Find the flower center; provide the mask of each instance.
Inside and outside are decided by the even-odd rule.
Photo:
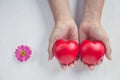
[[[23,56],[27,55],[26,54],[26,52],[25,51],[21,51],[20,55]]]

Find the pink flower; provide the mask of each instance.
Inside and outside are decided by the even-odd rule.
[[[16,55],[17,60],[21,62],[26,61],[31,57],[29,56],[33,53],[32,52],[29,47],[25,45],[21,45],[20,47],[19,45],[15,52],[15,57]]]

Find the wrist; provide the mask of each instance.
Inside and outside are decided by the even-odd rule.
[[[68,15],[58,15],[54,17],[55,21],[55,23],[60,22],[64,22],[68,21],[73,20],[72,15],[68,14],[70,15],[66,14]]]
[[[104,0],[85,0],[84,5],[82,19],[82,21],[89,22],[95,22],[100,23],[101,20],[102,10],[104,2]],[[94,4],[93,5],[93,3],[94,3]]]
[[[59,21],[55,22],[55,26],[53,27],[57,27],[68,28],[68,27],[71,28],[77,27],[76,23],[75,23],[74,19],[70,18],[72,19],[61,20],[57,20]]]
[[[56,19],[55,20],[56,25],[58,23],[66,24],[70,23],[74,23],[72,22],[74,21],[72,17],[58,17],[60,18]]]
[[[82,21],[80,26],[82,25],[85,26],[89,26],[87,27],[92,26],[93,26],[93,25],[97,27],[99,26],[97,25],[101,25],[100,21],[84,21],[86,20]]]
[[[95,13],[85,12],[84,14],[83,12],[82,21],[82,22],[95,23],[100,23],[101,21],[101,15],[99,13]]]
[[[81,23],[89,23],[100,24],[101,22],[101,21],[97,19],[92,19],[94,18],[90,19],[92,18],[87,19],[89,18],[86,18],[82,19]]]

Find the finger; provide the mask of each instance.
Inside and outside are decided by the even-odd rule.
[[[88,68],[88,65],[81,60],[80,59],[81,64],[85,67]]]
[[[79,62],[76,60],[72,63],[75,65]]]
[[[111,47],[109,41],[110,40],[104,40],[103,42],[105,46],[106,50],[106,54],[105,52],[106,57],[110,60],[112,60],[111,53],[112,52]]]
[[[71,62],[68,66],[72,68],[74,67],[74,64],[72,63]]]
[[[61,68],[64,70],[66,70],[67,69],[67,65],[60,64]]]
[[[98,65],[102,64],[103,60],[103,59],[99,61],[96,65]]]
[[[84,63],[84,65],[87,69],[88,68],[90,67],[88,65]]]
[[[89,66],[90,71],[91,70],[94,70],[95,66],[93,65]]]
[[[83,62],[81,58],[80,56],[79,60],[82,64]]]

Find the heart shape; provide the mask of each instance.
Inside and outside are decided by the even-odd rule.
[[[80,44],[80,55],[83,62],[89,65],[94,65],[98,63],[103,57],[105,52],[105,48],[103,43],[99,41],[95,41],[85,40]]]
[[[60,40],[56,41],[53,47],[53,51],[54,55],[58,61],[62,64],[68,65],[69,64],[75,60],[78,56],[79,48],[78,43],[73,40]]]

